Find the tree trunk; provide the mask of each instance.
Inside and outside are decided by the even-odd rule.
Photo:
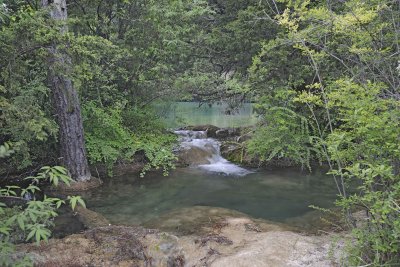
[[[61,157],[62,163],[68,170],[72,178],[77,181],[86,181],[90,180],[91,176],[86,155],[83,129],[80,106],[78,95],[73,86],[71,79],[67,77],[68,72],[71,65],[71,61],[68,55],[59,50],[55,42],[50,49],[49,66],[49,70],[48,75],[53,97],[53,104],[55,109],[60,130]],[[62,21],[67,20],[67,15],[66,0],[42,0],[42,8],[49,8],[51,18],[55,20]],[[67,31],[67,28],[65,25],[61,30],[61,35]]]

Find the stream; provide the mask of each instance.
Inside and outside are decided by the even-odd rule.
[[[175,132],[180,136],[181,149],[189,149],[194,147],[206,151],[206,164],[200,164],[174,170],[166,177],[159,172],[150,172],[143,178],[137,178],[139,175],[125,175],[111,179],[102,186],[86,195],[85,199],[89,208],[102,214],[114,224],[128,224],[150,225],[161,217],[165,219],[165,215],[178,216],[180,210],[196,209],[198,207],[215,207],[228,209],[234,212],[240,212],[252,217],[271,221],[288,223],[302,217],[307,218],[307,214],[313,211],[309,206],[314,205],[325,208],[331,207],[336,195],[334,183],[331,177],[326,175],[325,171],[303,172],[298,169],[286,168],[271,170],[261,170],[245,169],[226,160],[219,154],[219,142],[206,136],[204,132],[182,131]],[[301,224],[307,224],[307,220],[301,220]]]

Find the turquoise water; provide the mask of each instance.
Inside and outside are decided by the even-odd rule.
[[[325,175],[322,171],[311,174],[294,169],[268,170],[257,171],[242,177],[234,176],[220,175],[195,168],[186,168],[173,171],[167,178],[157,173],[150,173],[144,178],[138,178],[128,175],[114,178],[86,197],[88,207],[102,214],[115,224],[142,224],[156,220],[162,215],[178,209],[202,206],[218,207],[225,208],[241,212],[253,217],[279,222],[283,222],[288,219],[305,215],[312,210],[308,205],[316,205],[322,207],[331,207],[336,195],[336,192],[332,177]]]
[[[202,125],[209,124],[221,127],[234,127],[254,125],[257,121],[256,115],[253,112],[252,103],[246,103],[233,114],[227,114],[227,104],[214,104],[210,106],[206,104],[201,105],[195,102],[175,102],[169,104],[157,105],[157,109],[159,114],[166,123],[168,127],[174,128],[189,125]]]

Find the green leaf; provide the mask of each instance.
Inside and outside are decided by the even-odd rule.
[[[66,201],[60,200],[59,199],[56,203],[56,207],[57,209],[60,208],[61,205],[66,203],[64,202]]]
[[[37,215],[32,212],[29,212],[28,215],[33,222],[36,222],[37,220]]]
[[[75,208],[77,203],[77,199],[74,197],[73,197],[68,200],[70,200],[70,204],[73,211]]]
[[[17,219],[18,224],[20,228],[20,229],[25,230],[25,226],[24,219],[22,216],[18,216]]]
[[[79,197],[78,202],[82,207],[86,208],[86,207],[85,203],[83,199]]]
[[[3,226],[1,226],[0,229],[0,233],[4,233],[2,234],[9,235],[10,234],[11,228]]]
[[[53,169],[54,169],[61,173],[62,174],[67,174],[67,170],[63,167],[59,166],[54,166]]]
[[[28,240],[32,239],[36,232],[35,229],[32,229],[29,233],[26,239],[26,241],[30,241]]]
[[[86,206],[84,200],[79,196],[68,196],[68,199],[70,203],[72,209],[73,211],[78,203],[82,206],[86,208]]]

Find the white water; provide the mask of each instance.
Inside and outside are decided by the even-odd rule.
[[[216,140],[211,138],[207,138],[207,133],[204,131],[200,131],[180,130],[175,132],[180,138],[180,145],[182,149],[187,149],[191,147],[196,147],[208,152],[211,156],[206,159],[210,164],[205,164],[197,165],[196,167],[210,172],[217,173],[225,175],[229,175],[244,176],[252,172],[240,167],[230,162],[221,156],[220,151],[220,143]]]

